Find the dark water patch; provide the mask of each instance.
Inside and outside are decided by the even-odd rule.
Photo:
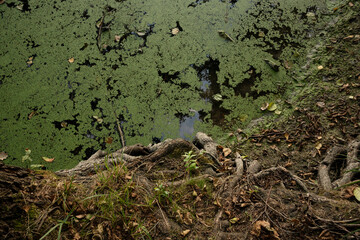
[[[84,43],[84,44],[80,49],[80,51],[84,51],[89,45],[88,43]]]
[[[70,150],[70,153],[74,155],[74,156],[79,155],[82,150],[84,146],[82,145],[80,145],[75,148],[76,149]]]
[[[92,147],[89,147],[85,149],[85,157],[84,155],[83,160],[86,160],[90,158],[93,154],[97,152],[97,150]]]
[[[88,60],[90,59],[86,59],[84,62],[80,63],[78,63],[79,66],[83,66],[92,67],[96,65],[96,63],[93,63]]]
[[[205,3],[210,2],[210,0],[197,0],[193,2],[188,5],[188,7],[194,7],[194,8]]]
[[[78,130],[78,126],[79,128],[80,124],[76,118],[78,116],[74,116],[73,115],[74,119],[69,119],[61,121],[53,121],[52,123],[56,129],[61,130],[63,129],[68,131],[70,126],[74,126],[74,128],[77,132]]]

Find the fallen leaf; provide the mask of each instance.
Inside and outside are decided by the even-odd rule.
[[[287,142],[289,139],[289,134],[287,133],[285,133],[284,136]]]
[[[325,103],[323,102],[317,102],[316,105],[321,108],[324,108],[325,107]]]
[[[23,10],[23,8],[24,4],[20,4],[15,7],[19,10]]]
[[[226,157],[232,152],[230,148],[224,148],[223,151],[225,157]]]
[[[47,162],[53,162],[55,158],[42,157],[43,160]]]
[[[270,103],[269,104],[269,105],[267,109],[269,111],[275,111],[277,109],[277,105],[273,102],[272,102]]]
[[[239,218],[235,218],[237,217],[230,219],[229,222],[233,224],[234,224],[239,221]]]
[[[266,103],[263,103],[260,109],[263,111],[264,111],[269,107],[269,103],[265,102]]]
[[[8,154],[4,152],[0,152],[0,160],[5,160],[8,156]]]
[[[322,144],[321,143],[317,143],[315,147],[317,150],[320,150],[322,146]]]
[[[355,197],[357,200],[358,201],[360,202],[360,187],[357,187],[355,188],[353,193]]]
[[[218,94],[215,94],[213,97],[214,100],[217,101],[221,101],[222,99],[222,95]]]
[[[62,128],[66,128],[68,124],[66,121],[62,121],[60,125],[61,125]]]
[[[23,210],[27,213],[28,213],[30,209],[30,205],[24,205]]]
[[[146,32],[136,32],[138,36],[142,37],[146,35]]]
[[[279,235],[276,231],[275,229],[271,228],[270,223],[266,221],[262,221],[260,220],[255,223],[251,231],[251,234],[256,236],[259,237],[262,232],[262,228],[263,229],[268,232],[272,232],[272,236],[266,236],[266,239],[275,239],[280,240]]]
[[[105,143],[110,144],[113,142],[113,138],[111,137],[106,137],[105,139]]]
[[[320,64],[317,68],[318,70],[322,70],[324,67],[321,65]]]
[[[80,214],[75,216],[76,218],[81,219],[87,216],[84,214]]]
[[[37,114],[37,112],[36,111],[32,111],[28,116],[28,119],[31,120],[31,118]]]
[[[349,35],[349,36],[342,38],[345,40],[354,38],[354,35]]]
[[[184,219],[183,219],[185,224],[187,225],[191,225],[193,222],[190,212],[186,212],[185,216],[184,214]]]
[[[73,63],[74,62],[74,58],[72,57],[73,58],[69,58],[68,61],[69,63]]]
[[[175,27],[177,28],[173,28],[171,31],[172,34],[174,35],[178,34],[180,30],[178,29],[180,28]]]
[[[80,240],[81,238],[80,234],[77,232],[76,232],[74,236],[74,240]]]
[[[274,113],[278,115],[279,115],[283,112],[281,111],[277,109],[276,109]]]
[[[190,233],[190,230],[188,229],[186,230],[185,230],[180,234],[183,236],[185,236]]]
[[[121,40],[121,36],[119,35],[115,35],[114,40],[116,41],[114,42],[119,42]]]

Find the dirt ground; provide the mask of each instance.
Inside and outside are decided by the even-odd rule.
[[[303,91],[287,101],[288,106],[293,112],[268,128],[259,128],[249,136],[240,130],[231,135],[233,140],[222,146],[217,144],[205,135],[200,137],[193,143],[180,139],[169,141],[152,148],[140,146],[128,147],[110,155],[99,153],[88,161],[96,164],[96,168],[88,168],[80,174],[74,171],[53,173],[46,171],[33,171],[0,164],[0,233],[1,239],[342,239],[360,239],[360,208],[355,196],[359,171],[348,171],[359,168],[360,148],[359,129],[360,119],[360,44],[360,1],[354,1],[333,10],[339,17],[337,23],[328,29],[325,47],[317,54],[322,60],[321,67],[308,76]],[[203,148],[209,153],[200,153]],[[85,170],[85,165],[78,169]]]

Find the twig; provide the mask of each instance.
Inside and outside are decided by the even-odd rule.
[[[105,17],[105,13],[103,13],[103,15],[100,21],[98,28],[97,43],[97,45],[100,52],[101,50],[101,39],[102,29],[104,22]]]
[[[119,133],[121,141],[122,147],[123,147],[127,146],[125,144],[124,136],[123,132],[121,128],[120,122],[116,114],[115,109],[114,111],[114,115],[116,119],[117,127],[117,129]]]

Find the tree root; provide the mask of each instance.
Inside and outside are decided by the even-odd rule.
[[[280,173],[286,174],[287,175],[297,183],[305,192],[309,192],[308,188],[306,186],[301,179],[301,178],[291,173],[290,171],[283,167],[279,166],[280,167],[274,167],[267,169],[261,171],[253,175],[253,179],[254,178],[257,180],[266,177],[271,174]]]
[[[350,142],[348,146],[344,147],[336,146],[328,150],[328,151],[324,159],[320,164],[318,170],[318,175],[320,184],[323,189],[328,191],[338,187],[340,187],[350,182],[356,173],[357,172],[351,171],[360,167],[359,156],[360,145],[360,141],[353,140],[355,141]],[[345,161],[346,166],[343,170],[342,176],[338,179],[332,181],[330,176],[330,172],[335,161],[339,160],[339,155],[346,155],[346,163]]]

